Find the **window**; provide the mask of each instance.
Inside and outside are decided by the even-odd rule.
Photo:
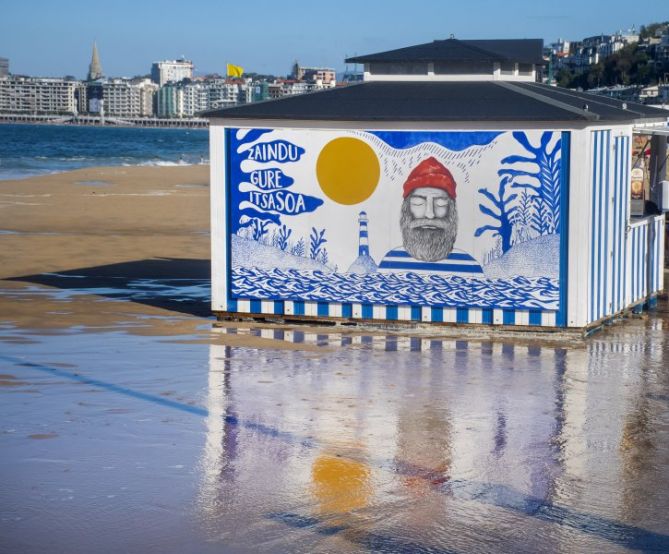
[[[428,63],[370,63],[370,73],[374,75],[427,75]]]
[[[447,62],[435,62],[434,67],[435,74],[445,75],[462,74],[493,74],[494,67],[492,62],[462,61],[451,61]]]

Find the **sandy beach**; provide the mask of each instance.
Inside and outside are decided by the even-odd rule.
[[[209,306],[209,165],[169,167],[109,167],[86,169],[14,181],[0,181],[0,324],[22,328],[65,331],[72,328],[129,332],[135,334],[163,335],[192,340],[296,349],[294,344],[251,336],[223,335],[213,330]],[[135,284],[155,287],[168,281],[175,286],[163,294],[132,295]],[[183,291],[184,286],[197,289],[194,295]],[[12,341],[17,339],[0,336],[0,341]]]
[[[0,182],[0,233],[16,233],[3,236],[3,248],[0,254],[0,275],[3,279],[37,273],[66,271],[80,268],[159,257],[186,259],[208,259],[209,199],[208,188],[209,166],[177,167],[128,167],[87,169],[21,180]]]

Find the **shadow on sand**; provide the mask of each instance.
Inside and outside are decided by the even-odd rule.
[[[100,266],[75,269],[57,273],[47,273],[8,278],[7,280],[31,283],[53,287],[79,294],[91,294],[134,302],[200,317],[207,317],[211,315],[210,300],[210,260],[199,259],[154,258]]]

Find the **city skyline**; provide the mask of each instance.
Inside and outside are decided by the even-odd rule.
[[[599,3],[564,0],[558,10],[548,6],[536,6],[528,0],[512,0],[503,6],[488,0],[473,0],[465,6],[429,0],[417,0],[409,4],[372,0],[363,4],[344,0],[336,6],[307,5],[291,0],[278,4],[263,0],[255,2],[251,16],[242,5],[222,6],[206,0],[188,4],[192,18],[183,18],[184,4],[169,0],[139,4],[121,0],[111,11],[100,5],[87,5],[83,13],[80,3],[65,0],[57,5],[39,0],[28,5],[15,4],[5,9],[0,26],[0,56],[9,58],[11,73],[55,77],[67,75],[82,78],[86,75],[93,43],[97,43],[104,73],[109,76],[131,76],[149,74],[152,62],[184,56],[194,62],[196,75],[225,72],[226,63],[236,63],[250,72],[286,75],[296,58],[304,65],[328,66],[343,72],[346,57],[447,38],[452,34],[457,38],[542,38],[547,43],[562,38],[573,40],[668,19],[663,0],[645,2],[643,13],[629,13],[629,4],[618,0],[610,0],[604,13]],[[407,26],[412,17],[417,24]]]

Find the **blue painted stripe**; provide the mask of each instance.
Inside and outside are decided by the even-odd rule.
[[[630,294],[630,301],[634,301],[636,298],[636,274],[637,270],[636,257],[637,252],[636,237],[636,228],[633,228],[630,234],[631,250],[631,266],[630,285],[631,289]]]
[[[638,300],[640,298],[641,286],[640,288],[641,276],[641,272],[640,268],[641,264],[641,250],[640,252],[641,234],[638,227],[635,231],[635,283],[634,300]]]
[[[353,314],[352,305],[351,303],[346,303],[342,304],[342,317],[349,318],[351,318]]]
[[[227,311],[232,312],[237,312],[238,310],[238,303],[236,299],[228,299],[227,306]]]
[[[648,270],[649,264],[648,239],[649,229],[648,225],[644,225],[643,229],[642,242],[642,250],[644,254],[643,258],[642,267],[642,297],[645,297],[648,293]]]
[[[448,258],[452,260],[471,261],[476,261],[473,257],[465,253],[455,253],[453,252],[449,254]]]
[[[420,306],[413,305],[412,307],[411,305],[411,320],[414,321],[420,321],[422,318],[422,311]]]
[[[503,312],[503,324],[506,325],[515,325],[515,310],[511,309],[504,309]]]
[[[485,324],[493,324],[493,309],[485,308],[483,309],[482,310],[482,323]]]
[[[305,314],[305,302],[303,301],[294,301],[294,311],[293,309],[294,315],[296,315],[301,316]]]
[[[327,302],[318,302],[317,307],[317,315],[320,317],[325,317],[329,316],[329,303]]]
[[[359,235],[361,237],[367,238],[368,236],[368,231],[366,230],[360,230]]]
[[[657,269],[659,258],[660,260],[658,245],[659,245],[658,234],[658,228],[657,224],[654,220],[652,223],[652,261],[651,265],[652,275],[652,285],[651,289],[648,293],[655,293],[658,287]]]
[[[367,319],[371,319],[373,316],[373,311],[372,304],[362,304],[362,318]]]
[[[613,181],[613,192],[612,196],[613,202],[613,209],[612,214],[613,228],[612,243],[613,247],[612,256],[612,280],[611,303],[611,313],[617,312],[618,300],[619,273],[618,270],[618,249],[620,244],[619,229],[619,203],[620,205],[619,190],[620,181],[619,174],[619,164],[620,158],[619,153],[620,137],[614,138]]]
[[[591,197],[592,213],[591,228],[590,271],[590,321],[595,321],[595,300],[596,296],[595,281],[595,270],[596,266],[595,261],[595,249],[596,227],[596,222],[597,212],[596,207],[597,203],[596,199],[597,191],[596,181],[597,169],[598,149],[599,133],[594,131],[591,146],[593,155],[592,168],[592,181],[591,185],[592,199]]]
[[[626,218],[625,220],[627,198],[626,198],[625,175],[625,159],[627,155],[626,144],[626,137],[622,137],[620,141],[619,170],[619,182],[618,205],[619,214],[618,251],[618,290],[617,311],[623,310],[624,304],[624,299],[625,293],[624,288],[624,284],[626,269],[624,263],[626,239]]]
[[[274,301],[274,314],[279,315],[280,315],[284,314],[285,308],[285,302],[283,301]]]
[[[634,301],[637,299],[637,274],[638,270],[637,255],[638,251],[637,238],[637,230],[635,227],[632,232],[632,257],[631,288],[632,286],[631,295],[631,300]]]
[[[609,296],[611,292],[608,282],[610,257],[609,248],[609,239],[610,235],[609,226],[609,213],[611,205],[610,196],[610,154],[611,150],[610,146],[611,132],[606,130],[606,144],[605,149],[606,155],[605,159],[603,207],[604,211],[604,225],[601,233],[604,237],[604,247],[603,274],[601,286],[603,297],[603,303],[601,316],[609,315]]]
[[[663,257],[663,253],[661,248],[662,234],[664,231],[664,222],[661,218],[660,220],[656,222],[657,229],[656,234],[656,259],[655,268],[656,272],[655,289],[654,293],[660,290],[661,271],[663,271],[662,264]]]
[[[539,310],[530,310],[529,313],[529,324],[532,326],[540,326],[542,322],[542,312]]]
[[[660,259],[658,245],[659,247],[658,232],[658,227],[657,222],[653,221],[652,224],[652,261],[651,265],[652,275],[652,285],[651,289],[648,293],[655,293],[658,287],[658,281],[657,270],[659,259]]]
[[[379,267],[385,269],[403,269],[412,270],[441,271],[447,271],[465,273],[473,273],[482,274],[483,272],[482,268],[477,265],[456,264],[436,263],[421,263],[411,262],[391,261],[387,260],[380,263]]]
[[[439,307],[432,307],[431,310],[431,320],[434,322],[442,322],[444,321],[443,316],[443,308]]]
[[[628,169],[628,157],[632,155],[629,152],[628,138],[624,136],[623,143],[622,168],[623,192],[622,191],[623,207],[623,231],[624,241],[622,249],[622,261],[621,265],[622,269],[622,297],[621,308],[623,308],[628,304],[627,279],[628,273],[630,269],[628,263],[628,246],[630,238],[627,234],[626,230],[629,219],[630,195],[628,188],[629,184]]]
[[[394,321],[398,320],[398,306],[396,305],[389,305],[387,306],[386,307],[386,319]]]
[[[639,273],[637,280],[637,301],[643,294],[643,268],[644,264],[643,245],[643,231],[640,226],[637,236],[637,257],[638,264],[637,268]]]
[[[649,222],[647,231],[648,235],[648,244],[647,275],[647,288],[646,295],[650,295],[653,291],[654,271],[654,259],[655,255],[654,244],[654,235],[655,229],[654,222]]]
[[[598,222],[596,231],[598,244],[597,257],[596,288],[597,301],[596,306],[595,319],[601,318],[602,304],[602,291],[601,280],[602,274],[603,238],[602,234],[603,216],[603,206],[604,198],[603,189],[604,151],[605,136],[603,131],[599,131],[600,137],[598,156],[598,164],[597,193],[598,204],[597,206]]]
[[[259,300],[254,299],[250,301],[250,312],[253,313],[262,313],[262,304],[260,300]]]
[[[569,206],[570,184],[569,179],[570,169],[571,135],[569,132],[561,132],[561,146],[560,177],[560,225],[557,231],[560,235],[559,286],[559,301],[558,312],[556,318],[556,324],[562,327],[566,327],[568,323],[569,257]]]
[[[604,257],[606,254],[604,249],[602,229],[603,223],[605,197],[604,192],[604,171],[605,167],[606,153],[604,148],[606,139],[604,131],[601,131],[602,137],[600,144],[600,159],[598,185],[599,199],[599,209],[598,244],[598,269],[597,273],[598,277],[597,283],[598,299],[597,319],[601,318],[604,312],[604,296],[605,292],[602,282],[602,278]]]
[[[473,257],[466,253],[462,252],[452,252],[448,255],[448,259],[452,260],[471,261],[477,262]],[[411,258],[411,255],[407,252],[403,250],[392,250],[385,256],[388,258]]]
[[[457,308],[456,311],[456,322],[459,323],[469,323],[469,309],[467,308]]]

